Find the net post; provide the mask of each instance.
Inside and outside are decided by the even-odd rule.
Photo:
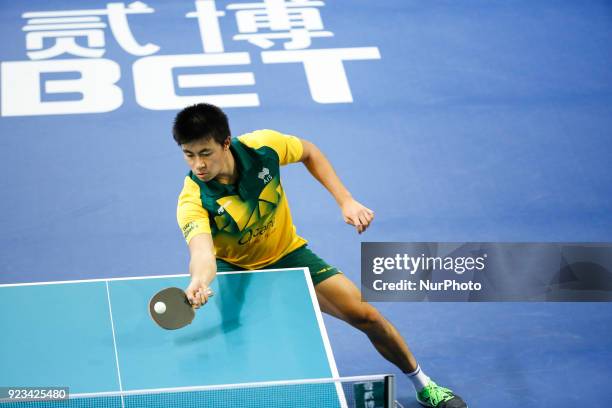
[[[384,379],[384,383],[385,395],[384,394],[385,402],[385,408],[394,408],[395,398],[395,379],[394,375],[386,375]]]

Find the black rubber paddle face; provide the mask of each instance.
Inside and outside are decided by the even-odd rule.
[[[174,287],[170,287],[162,290],[154,295],[149,302],[149,313],[153,320],[161,327],[165,329],[172,330],[181,328],[191,323],[195,315],[195,313],[186,295],[182,289]],[[162,302],[166,305],[166,309],[164,313],[157,313],[154,309],[154,305],[158,302]]]

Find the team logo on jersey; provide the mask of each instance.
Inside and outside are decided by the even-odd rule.
[[[238,195],[226,196],[215,200],[218,205],[217,209],[213,212],[213,234],[222,233],[237,238],[237,244],[242,245],[264,239],[274,232],[274,222],[270,222],[274,217],[276,210],[282,199],[283,193],[279,178],[273,176],[269,168],[263,168],[258,173],[259,177],[265,184],[257,198],[244,200]]]
[[[272,176],[270,175],[270,171],[268,168],[264,167],[261,172],[258,173],[258,178],[259,178],[266,184],[272,180]]]

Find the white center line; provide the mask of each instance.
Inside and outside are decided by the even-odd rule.
[[[109,310],[110,318],[112,333],[116,365],[120,392],[124,391],[123,390],[120,370],[118,356],[115,333],[111,302],[109,286],[108,281],[106,281],[106,287],[107,295]],[[121,402],[122,408],[125,408],[123,395],[121,395]]]

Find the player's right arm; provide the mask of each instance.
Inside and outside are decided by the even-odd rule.
[[[192,237],[188,244],[190,255],[189,270],[191,277],[191,283],[185,291],[188,298],[194,307],[198,308],[203,305],[208,301],[208,297],[207,292],[211,282],[213,281],[216,275],[216,261],[212,237],[210,233],[201,233]]]
[[[191,276],[191,281],[185,292],[192,305],[197,308],[206,303],[208,299],[207,292],[210,284],[216,275],[216,263],[214,246],[210,228],[208,212],[203,208],[200,197],[200,188],[194,181],[186,176],[183,188],[179,196],[177,211],[177,220],[190,251],[189,271]]]

